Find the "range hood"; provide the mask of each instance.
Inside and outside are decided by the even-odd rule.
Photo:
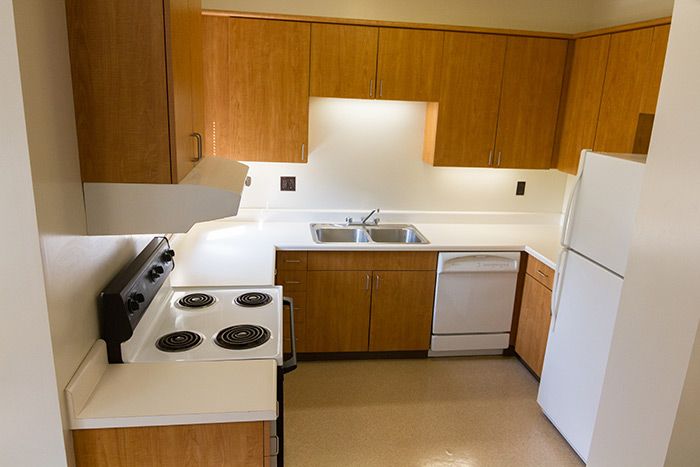
[[[84,197],[86,209],[88,235],[179,233],[187,232],[195,223],[237,215],[245,180],[248,172],[248,166],[235,161],[216,157],[204,157],[179,184],[90,183],[83,183]]]

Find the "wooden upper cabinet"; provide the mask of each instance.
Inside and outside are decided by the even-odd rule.
[[[309,65],[310,27],[307,23],[236,18],[229,18],[228,75],[230,153],[220,155],[237,160],[251,161],[306,162],[308,131]],[[207,120],[208,124],[215,125],[215,121]]]
[[[610,50],[594,147],[596,151],[629,153],[633,152],[635,140],[640,122],[640,110],[646,82],[649,78],[649,68],[654,32],[654,28],[645,28],[611,35]],[[642,120],[642,127],[647,124]]]
[[[498,129],[494,153],[496,167],[509,168],[545,169],[551,167],[551,161],[567,52],[567,40],[511,36],[508,39],[498,121]]]
[[[378,41],[378,28],[372,27],[313,23],[311,27],[311,53],[310,92],[311,96],[349,98],[373,98],[376,85],[377,47]]]
[[[441,83],[439,104],[429,104],[426,126],[426,135],[423,160],[436,166],[488,167],[492,157],[497,126],[504,58],[506,51],[506,37],[493,35],[445,32]]]
[[[192,134],[201,130],[202,68],[198,38],[201,7],[199,0],[170,0],[143,2],[135,0],[66,0],[66,10],[76,121],[82,180],[88,182],[147,183],[177,183],[192,169],[197,147]]]
[[[583,149],[592,149],[594,144],[597,123],[604,83],[610,42],[610,35],[602,35],[575,41],[566,97],[562,105],[563,114],[556,157],[558,169],[571,174],[577,173],[580,154]]]
[[[436,31],[390,28],[380,28],[379,33],[379,48],[377,60],[377,98],[391,100],[424,101],[435,101],[439,100],[440,80],[444,37],[445,33],[441,31]]]
[[[369,351],[397,351],[428,350],[430,341],[433,304],[435,285],[435,271],[374,271],[373,276],[374,282],[372,296],[369,347]]]
[[[223,157],[232,154],[232,128],[229,107],[230,100],[229,83],[229,46],[228,33],[229,17],[204,15],[202,19],[203,39],[204,83],[204,111],[205,119],[204,154]]]
[[[662,25],[654,28],[653,37],[646,82],[644,84],[644,89],[640,106],[640,113],[655,114],[664,64],[670,30],[670,25]]]

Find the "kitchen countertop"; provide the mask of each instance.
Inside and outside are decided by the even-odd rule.
[[[333,243],[318,244],[312,240],[309,222],[246,221],[222,220],[197,224],[186,234],[174,236],[173,245],[176,251],[176,267],[171,276],[171,283],[175,286],[269,286],[275,283],[275,253],[277,249],[292,250],[356,250],[407,251],[411,250],[436,251],[525,251],[554,269],[561,248],[559,242],[561,227],[554,224],[536,224],[412,223],[431,243],[425,244]]]
[[[73,430],[81,429],[239,422],[277,419],[276,385],[277,369],[275,360],[220,361],[204,362],[175,362],[107,364],[106,343],[98,339],[65,390],[70,426]]]

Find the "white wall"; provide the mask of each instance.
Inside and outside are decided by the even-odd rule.
[[[0,218],[3,224],[0,233],[0,315],[2,322],[0,334],[0,466],[61,466],[66,464],[55,379],[39,244],[24,117],[12,6],[11,0],[0,0],[0,128]]]
[[[590,454],[589,465],[609,467],[629,466],[640,467],[663,465],[700,320],[700,249],[698,245],[700,226],[700,187],[696,180],[700,172],[700,159],[698,155],[700,119],[700,52],[697,45],[700,41],[700,2],[696,0],[678,0],[675,6],[666,62],[638,214],[635,235],[630,255]],[[693,427],[696,440],[700,425]]]
[[[269,0],[202,0],[203,8],[239,11],[264,12],[347,18],[355,18],[503,28],[519,29],[573,33],[670,15],[674,0],[498,0],[434,0],[430,1],[420,0],[307,0],[291,1]]]
[[[312,98],[310,103],[309,164],[248,163],[253,184],[243,192],[241,208],[364,209],[447,211],[499,211],[560,213],[567,175],[553,170],[506,170],[432,167],[421,159],[426,105],[422,103],[341,99]],[[279,176],[292,175],[297,177],[297,192],[281,192]],[[525,196],[515,196],[516,183],[519,179],[527,182]]]
[[[26,123],[43,267],[43,275],[55,364],[55,380],[51,382],[55,396],[57,392],[63,405],[63,390],[91,346],[98,337],[97,298],[99,292],[115,274],[144,247],[150,237],[111,236],[107,237],[87,237],[79,166],[69,62],[64,2],[53,0],[17,0],[14,6]],[[72,455],[71,438],[63,420],[70,461]]]

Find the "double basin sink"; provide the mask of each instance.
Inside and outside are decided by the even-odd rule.
[[[334,224],[311,224],[311,231],[313,240],[317,243],[386,243],[409,244],[426,244],[430,242],[412,225],[408,224],[356,225]]]

